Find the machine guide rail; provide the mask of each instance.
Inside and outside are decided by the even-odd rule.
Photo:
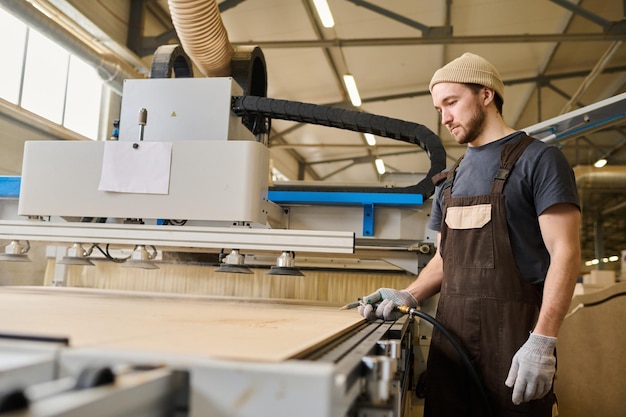
[[[302,359],[319,363],[332,363],[334,367],[336,389],[349,399],[351,412],[358,413],[355,415],[366,415],[373,410],[387,410],[387,415],[400,416],[402,408],[411,392],[411,365],[412,356],[413,320],[406,316],[395,322],[376,321],[363,323],[358,327]]]

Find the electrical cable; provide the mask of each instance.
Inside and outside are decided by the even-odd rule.
[[[451,344],[458,354],[469,375],[479,392],[481,402],[486,412],[488,417],[492,417],[494,414],[483,384],[478,374],[472,364],[463,348],[450,332],[439,322],[433,317],[419,310],[411,308],[408,312],[410,317],[417,316],[425,320],[438,329]]]
[[[101,252],[101,254],[105,256],[105,258],[113,262],[118,263],[122,263],[129,259],[130,259],[131,255],[125,258],[116,258],[109,254],[109,244],[107,244],[104,250],[97,244],[94,244],[93,247],[97,249]]]
[[[626,296],[626,292],[620,292],[612,295],[605,299],[599,300],[599,301],[584,303],[580,303],[570,310],[570,312],[563,318],[566,319],[568,318],[580,310],[584,308],[586,308],[596,306],[615,298],[623,296]]]
[[[612,295],[604,299],[598,301],[585,303],[582,304],[583,307],[591,307],[596,306],[613,299],[618,297],[625,296],[626,296],[626,292],[620,292],[618,293],[612,294]]]
[[[186,224],[187,220],[166,219],[165,219],[163,222],[163,225],[172,225],[181,226]]]

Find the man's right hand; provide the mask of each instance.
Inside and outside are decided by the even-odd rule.
[[[405,290],[398,290],[387,288],[380,288],[368,296],[362,297],[361,305],[358,306],[358,312],[367,320],[372,321],[378,318],[388,321],[395,321],[404,314],[396,310],[396,306],[405,305],[414,308],[418,306],[418,301],[413,297],[411,293]]]

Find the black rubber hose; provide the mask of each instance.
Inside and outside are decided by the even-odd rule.
[[[234,96],[232,100],[231,109],[239,116],[249,116],[260,115],[270,118],[286,120],[332,127],[364,133],[369,133],[417,145],[427,153],[430,159],[431,166],[425,178],[417,184],[405,187],[335,187],[323,187],[323,191],[357,191],[361,192],[368,191],[383,193],[409,193],[422,194],[425,200],[434,193],[434,185],[431,178],[446,167],[446,153],[439,137],[428,128],[419,124],[369,113],[329,106],[252,96]],[[298,187],[290,185],[289,190],[294,190]],[[305,188],[310,191],[312,187]]]
[[[411,309],[409,314],[417,316],[429,322],[443,334],[457,352],[472,381],[478,390],[482,404],[487,413],[486,416],[491,417],[493,416],[493,411],[481,379],[472,364],[463,348],[450,332],[439,322],[433,317],[421,311],[415,309]]]

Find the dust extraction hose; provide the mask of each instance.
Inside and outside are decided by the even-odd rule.
[[[179,39],[184,50],[204,76],[210,77],[231,76],[231,61],[234,54],[234,49],[230,42],[221,18],[218,6],[215,0],[168,0],[171,17]]]

